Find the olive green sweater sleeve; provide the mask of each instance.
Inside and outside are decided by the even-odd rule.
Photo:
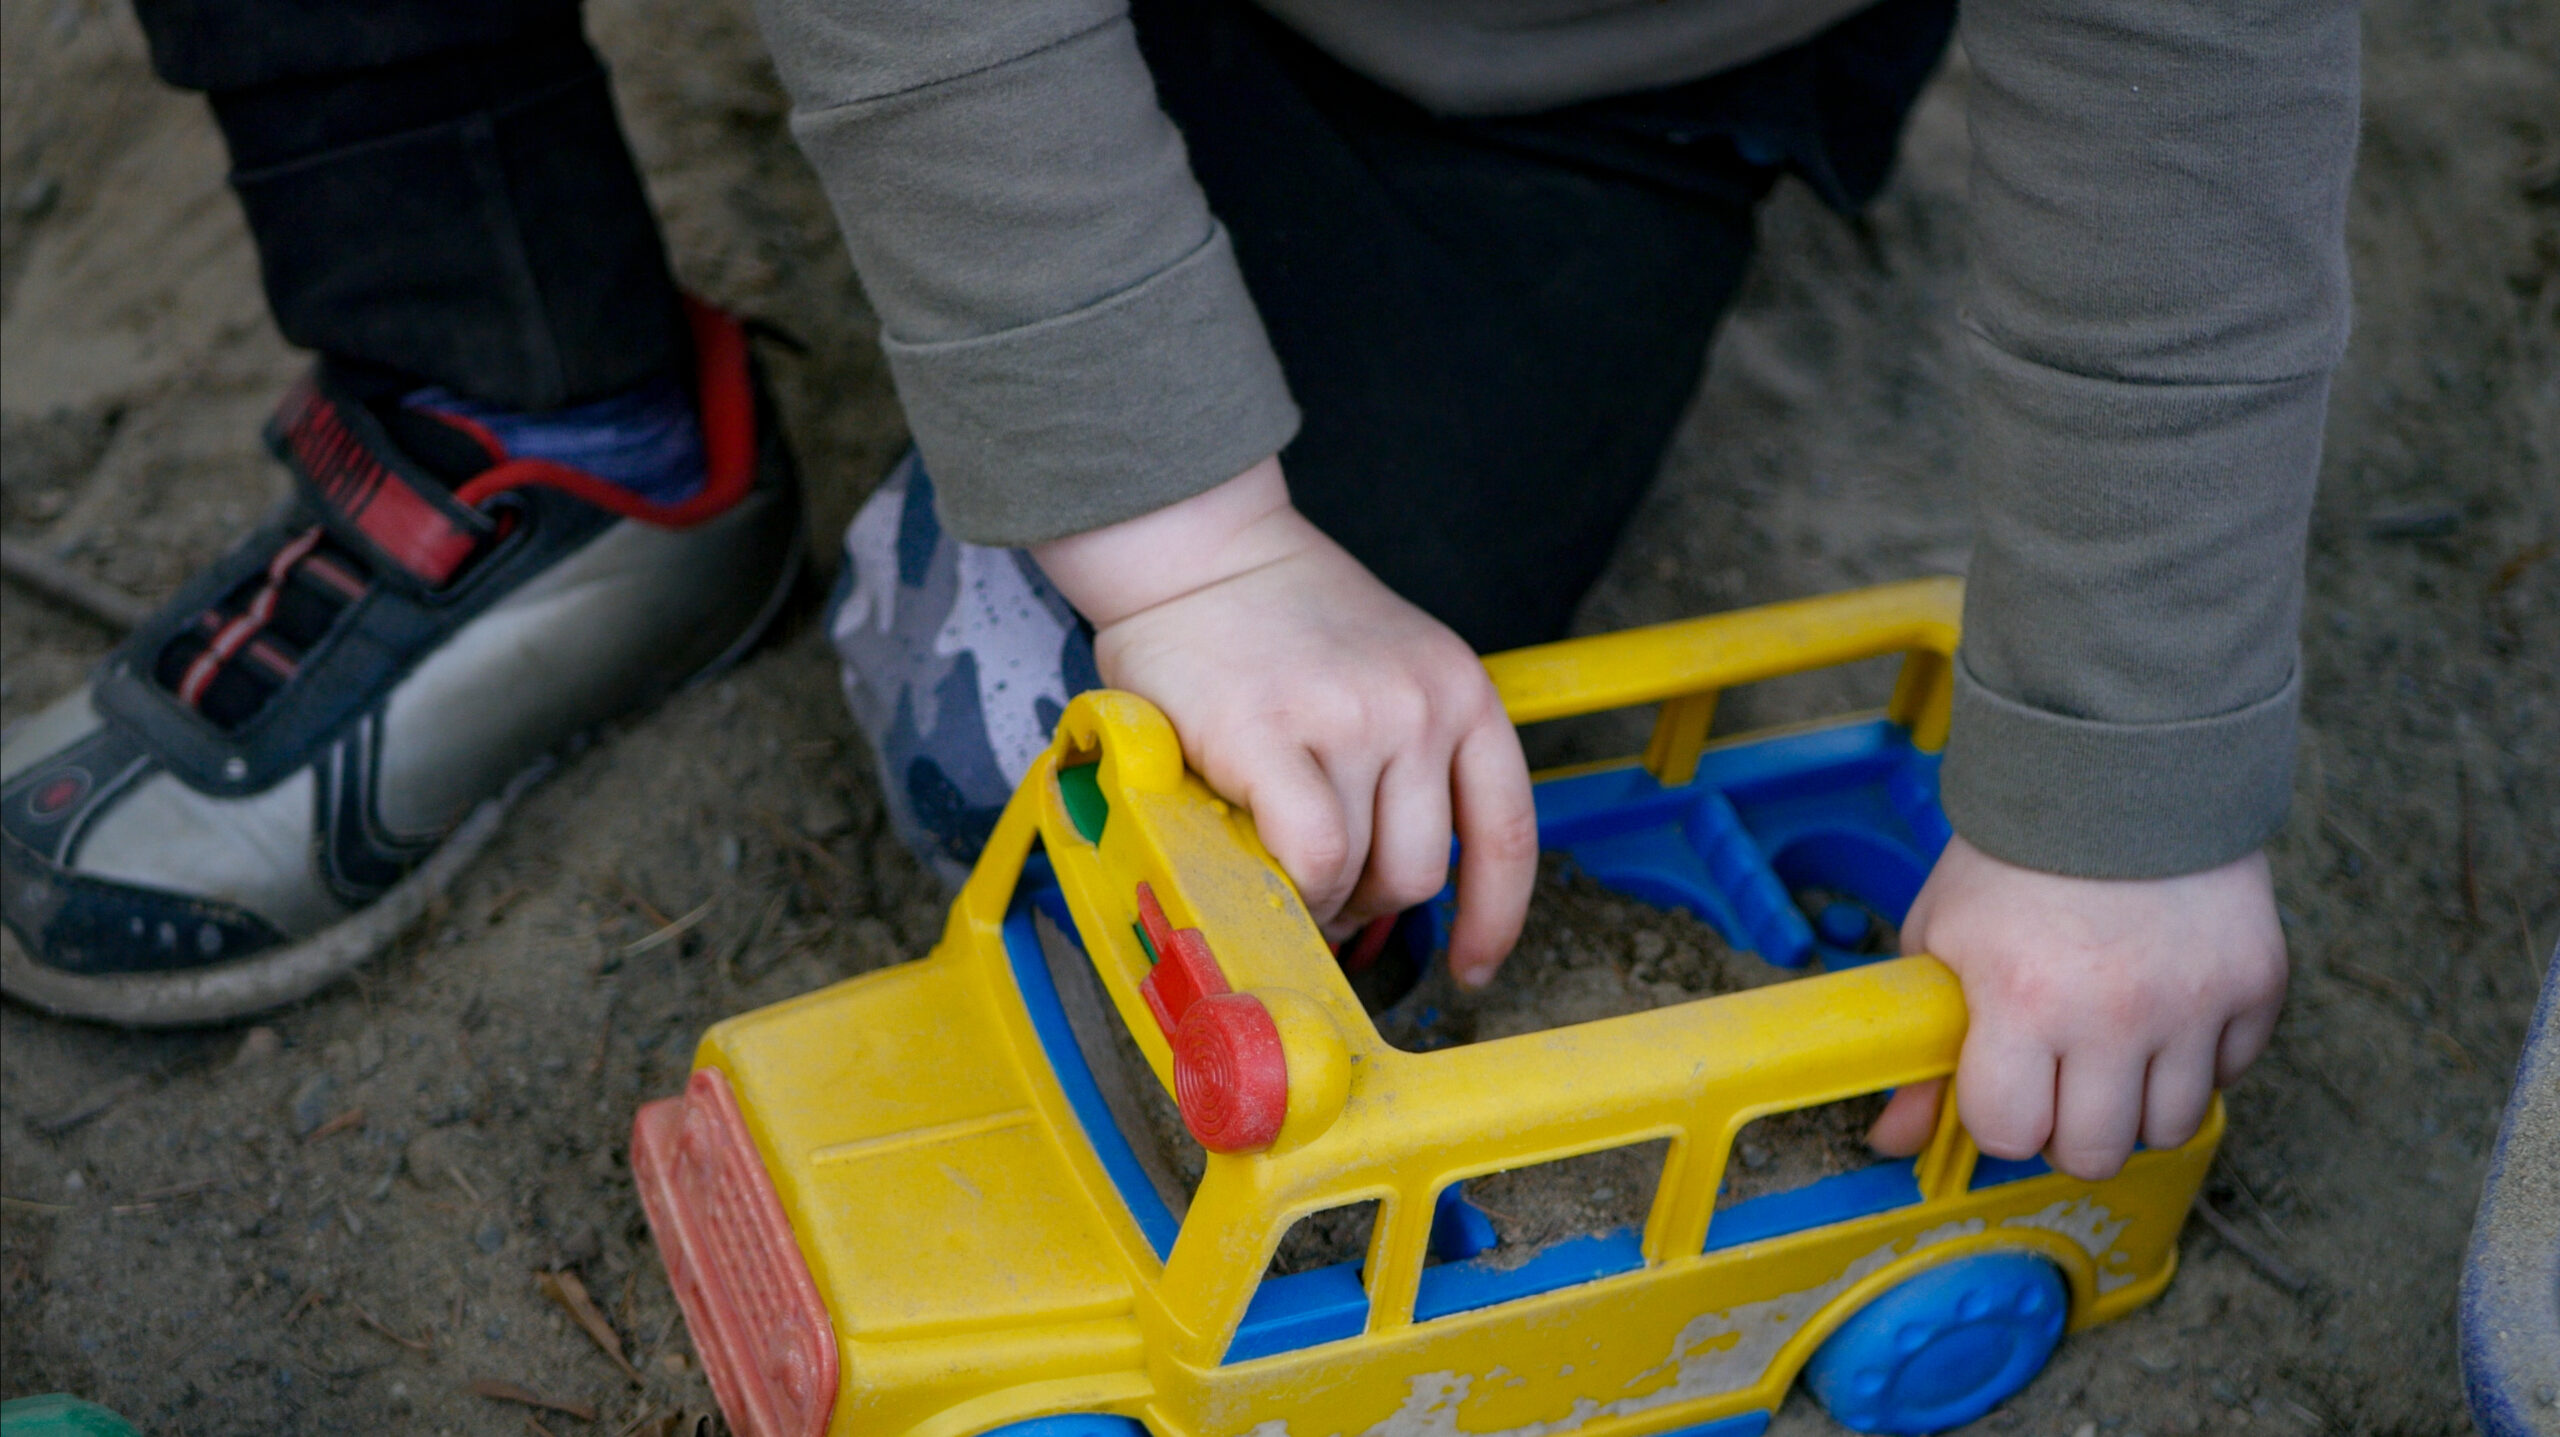
[[[1190,173],[1180,136],[1159,108],[1124,9],[1116,0],[1022,0],[993,6],[923,0],[760,0],[761,22],[794,105],[793,131],[824,184],[881,327],[884,347],[912,432],[934,475],[940,510],[956,534],[983,545],[1024,545],[1134,517],[1214,486],[1278,451],[1295,432],[1298,416],[1227,242]]]
[[[2037,869],[2101,877],[2163,876],[2212,866],[2256,848],[2282,820],[2290,793],[2304,546],[2331,374],[2349,323],[2343,216],[2357,119],[2357,15],[2348,0],[1965,0],[1960,33],[1972,65],[1969,485],[1978,528],[1943,794],[1954,827],[1987,852]]]

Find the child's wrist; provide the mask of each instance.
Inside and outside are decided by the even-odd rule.
[[[1063,595],[1096,628],[1108,627],[1135,614],[1289,556],[1317,537],[1317,532],[1293,509],[1276,455],[1209,490],[1130,520],[1033,546],[1031,554]]]

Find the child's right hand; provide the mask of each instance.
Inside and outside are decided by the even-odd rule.
[[[1959,1116],[1984,1153],[2013,1161],[2042,1152],[2058,1170],[2091,1180],[2114,1176],[2139,1142],[2157,1150],[2182,1145],[2198,1131],[2216,1088],[2231,1085],[2267,1046],[2286,988],[2287,955],[2266,858],[2257,851],[2205,872],[2149,880],[2098,880],[2050,874],[2007,864],[1957,836],[1948,843],[1900,929],[1905,953],[1930,952],[1957,974],[1971,1014],[1956,1076]],[[1926,1144],[1938,1113],[1939,1083],[1901,1089],[1876,1124],[1869,1140],[1887,1154],[1909,1155]]]
[[[1537,869],[1536,824],[1521,745],[1479,660],[1453,632],[1395,594],[1292,507],[1276,458],[1195,497],[1129,521],[1037,546],[1032,552],[1057,587],[1096,628],[1095,654],[1105,682],[1147,697],[1168,715],[1191,766],[1221,795],[1251,811],[1258,833],[1331,939],[1432,897],[1446,883],[1452,830],[1459,839],[1459,911],[1449,948],[1453,973],[1469,987],[1486,983],[1518,937]]]

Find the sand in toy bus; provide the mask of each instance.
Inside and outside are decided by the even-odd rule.
[[[1704,923],[1612,893],[1552,857],[1543,865],[1521,940],[1494,983],[1478,994],[1458,990],[1435,959],[1423,980],[1372,1014],[1385,1040],[1409,1051],[1425,1051],[1607,1018],[1804,976],[1734,950]],[[1656,1141],[1469,1179],[1464,1196],[1490,1219],[1498,1243],[1477,1260],[1496,1269],[1518,1265],[1555,1243],[1643,1224],[1658,1186],[1667,1144]],[[1070,964],[1052,932],[1044,936],[1070,1017],[1089,1050],[1105,1096],[1170,1209],[1182,1216],[1205,1167],[1205,1156],[1082,961]],[[1739,1134],[1718,1201],[1719,1209],[1879,1161],[1864,1139],[1885,1098],[1878,1093],[1761,1118]],[[1283,1236],[1269,1271],[1283,1275],[1362,1257],[1370,1238],[1371,1204],[1359,1204],[1302,1219]],[[1890,952],[1894,935],[1882,930],[1871,940]]]

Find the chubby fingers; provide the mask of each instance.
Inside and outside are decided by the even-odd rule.
[[[2208,1032],[2201,1039],[2177,1044],[2151,1056],[2142,1096],[2141,1141],[2152,1149],[2176,1147],[2191,1139],[2202,1124],[2215,1087],[2217,1035]]]
[[[1868,1132],[1868,1146],[1886,1157],[1914,1156],[1926,1147],[1935,1129],[1936,1118],[1944,1087],[1944,1080],[1930,1080],[1897,1088]]]
[[[1983,1153],[2014,1162],[2041,1152],[2057,1170],[2092,1181],[2114,1176],[2132,1152],[2137,1139],[2150,1133],[2146,1118],[2155,1066],[2166,1105],[2158,1111],[2164,1133],[2191,1104],[2199,1118],[2211,1091],[2208,1083],[2199,1095],[2185,1087],[2184,1068],[2169,1054],[2154,1056],[2131,1046],[2080,1044],[2060,1053],[2032,1032],[1990,1020],[1968,1035],[1957,1072],[1959,1116]],[[2193,1134],[2191,1123],[2177,1141]]]
[[[1401,757],[1389,763],[1376,785],[1370,845],[1365,867],[1340,916],[1344,924],[1358,924],[1414,906],[1436,895],[1447,882],[1452,811],[1447,765]]]
[[[2121,1049],[2081,1047],[2061,1057],[2056,1087],[2053,1132],[2047,1146],[2048,1159],[2058,1170],[2090,1181],[2113,1177],[2130,1155],[2143,1125],[2149,1054]]]
[[[1251,812],[1260,841],[1295,884],[1319,927],[1332,925],[1358,879],[1368,851],[1373,781],[1344,783],[1346,776],[1329,771],[1309,749],[1294,745],[1274,745],[1230,785],[1214,785],[1237,796]]]
[[[1458,909],[1450,940],[1449,959],[1453,975],[1466,987],[1480,987],[1489,981],[1518,939],[1537,874],[1538,842],[1534,800],[1518,735],[1497,705],[1461,736],[1448,771],[1459,843]]]
[[[2003,1027],[1978,1011],[1976,1025],[1964,1042],[1957,1073],[1959,1117],[1979,1148],[1992,1156],[2014,1161],[2042,1152],[2054,1130],[2058,1060],[2051,1047],[2029,1033]]]
[[[2267,1047],[2279,1017],[2284,992],[2283,971],[2280,961],[2271,982],[2224,1025],[2214,1052],[2214,1085],[2226,1088],[2235,1082]]]

